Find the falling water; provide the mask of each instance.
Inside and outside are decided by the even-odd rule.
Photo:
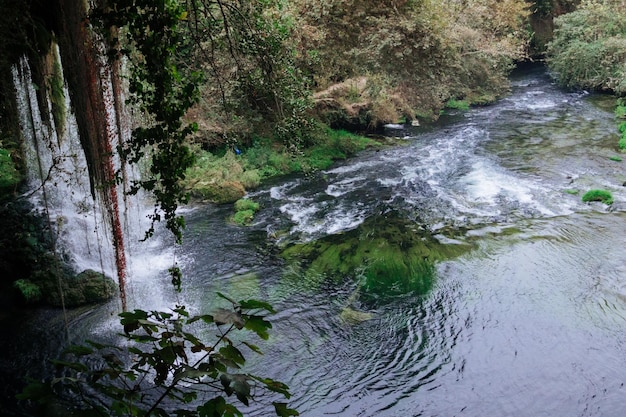
[[[146,215],[151,210],[145,197],[140,195],[127,198],[124,187],[104,186],[101,192],[91,193],[92,185],[85,152],[81,143],[75,113],[67,110],[63,128],[56,126],[50,99],[41,107],[38,102],[37,87],[33,82],[30,65],[26,58],[22,58],[19,64],[13,68],[13,78],[15,86],[28,173],[28,190],[26,194],[37,212],[49,219],[59,255],[63,257],[77,273],[87,269],[99,271],[108,276],[117,278],[120,287],[122,309],[126,309],[126,275],[132,275],[140,279],[151,279],[172,264],[172,256],[163,256],[162,246],[157,235],[156,242],[138,244],[148,226]],[[124,167],[113,151],[124,137],[130,135],[129,122],[122,117],[110,71],[103,61],[99,63],[107,130],[106,135],[108,142],[102,146],[109,156],[103,163],[108,176],[112,179],[118,171],[133,177],[139,175],[129,167]],[[72,109],[66,82],[64,83],[65,109]],[[61,59],[56,44],[53,50],[57,60]],[[155,305],[159,304],[159,294],[155,294]],[[42,107],[47,111],[47,115],[40,114]],[[129,284],[129,291],[133,291],[133,285]]]

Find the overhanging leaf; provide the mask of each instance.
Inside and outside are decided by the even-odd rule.
[[[251,310],[256,309],[260,309],[265,310],[271,313],[275,313],[275,311],[272,306],[272,305],[266,302],[264,302],[257,300],[251,299],[249,300],[243,300],[239,302],[240,307],[243,309]]]
[[[273,402],[277,416],[282,417],[298,416],[300,415],[298,411],[297,410],[288,408],[286,403]]]
[[[238,329],[244,329],[245,323],[240,313],[225,309],[218,309],[213,316],[214,320],[217,325],[232,324]]]
[[[245,328],[254,332],[260,337],[266,341],[269,337],[268,330],[272,327],[271,323],[263,318],[262,316],[257,316],[253,315],[248,317],[248,318],[245,322]]]

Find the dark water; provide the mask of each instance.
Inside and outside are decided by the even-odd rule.
[[[135,280],[136,304],[170,305],[181,301],[200,313],[216,306],[214,292],[219,289],[236,299],[258,298],[270,301],[277,309],[269,342],[261,344],[265,356],[250,359],[251,370],[287,383],[294,395],[289,403],[304,416],[617,416],[626,415],[626,216],[625,163],[608,159],[618,154],[616,123],[607,98],[557,89],[541,69],[514,74],[512,94],[494,105],[451,116],[448,123],[431,129],[407,128],[388,130],[388,134],[405,138],[405,146],[368,151],[325,172],[287,179],[249,195],[263,206],[252,226],[243,229],[223,222],[232,212],[230,207],[196,207],[187,213],[188,230],[183,248],[176,256],[187,277],[184,292],[177,296],[165,291],[154,292],[154,281]],[[398,212],[408,224],[447,245],[467,245],[463,254],[436,262],[432,287],[424,294],[409,294],[375,303],[359,302],[359,273],[333,278],[306,273],[283,261],[278,253],[285,248],[334,235],[341,239],[375,216],[383,217]],[[601,203],[582,203],[581,194],[594,187],[610,190],[616,200],[611,210]],[[252,416],[267,416],[267,397],[246,411]],[[361,320],[345,320],[346,307],[362,310]],[[90,327],[99,334],[110,332],[111,324]],[[78,317],[73,323],[79,327],[85,320]]]

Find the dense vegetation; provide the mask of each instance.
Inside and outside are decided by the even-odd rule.
[[[617,0],[598,1],[594,0],[584,0],[576,11],[558,17],[555,22],[556,28],[553,41],[548,44],[548,64],[561,84],[570,87],[582,88],[597,91],[608,91],[623,95],[626,94],[626,6],[623,1]]]

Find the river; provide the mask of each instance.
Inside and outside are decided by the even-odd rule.
[[[626,411],[626,213],[626,171],[618,156],[616,123],[612,110],[614,99],[556,88],[542,67],[513,73],[511,94],[493,105],[447,115],[434,127],[393,126],[386,132],[404,142],[398,146],[369,150],[324,172],[286,178],[249,194],[262,207],[249,228],[226,223],[232,207],[201,206],[188,208],[185,243],[176,255],[186,277],[182,294],[177,295],[165,290],[148,293],[158,307],[180,301],[198,312],[210,311],[216,304],[214,293],[218,290],[237,298],[259,298],[271,302],[277,310],[270,339],[261,345],[265,355],[249,359],[252,371],[287,383],[294,394],[289,404],[305,416],[610,416],[622,416]],[[424,259],[434,268],[418,286],[403,281],[382,291],[367,283],[367,267],[379,261],[375,250],[362,268],[338,264],[325,271],[311,267],[322,264],[329,249],[313,251],[311,247],[340,248],[347,242],[369,241],[382,245],[397,238],[396,247],[424,245]],[[72,319],[80,335],[111,330],[111,326],[93,325],[112,309],[105,307]],[[616,202],[609,208],[601,202],[582,203],[581,194],[596,187],[611,191]],[[267,416],[267,399],[261,398],[246,411],[249,416]],[[145,280],[135,280],[131,296],[145,297]],[[298,250],[309,251],[300,260]],[[356,319],[345,311],[360,313]]]

